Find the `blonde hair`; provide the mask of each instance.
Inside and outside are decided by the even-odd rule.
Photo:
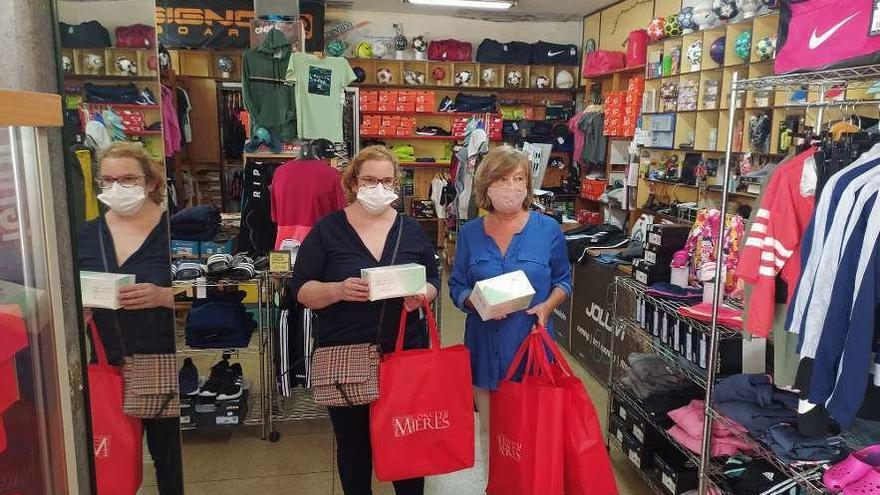
[[[363,164],[367,161],[385,161],[390,162],[393,166],[394,179],[399,180],[401,173],[398,159],[388,148],[378,145],[373,145],[362,149],[351,161],[346,167],[342,174],[342,184],[347,200],[351,203],[355,201],[357,197],[357,181]]]
[[[162,167],[146,150],[144,146],[140,143],[128,141],[122,141],[114,143],[99,151],[97,158],[99,165],[107,158],[129,158],[137,161],[145,177],[145,183],[147,191],[147,197],[156,204],[162,204],[164,200],[165,190],[165,175]]]
[[[491,150],[484,158],[477,169],[474,181],[474,195],[479,207],[485,210],[495,211],[488,194],[488,189],[495,182],[506,177],[513,172],[521,170],[526,179],[527,194],[522,206],[524,210],[528,209],[532,201],[533,192],[531,164],[524,153],[508,145],[502,145]]]

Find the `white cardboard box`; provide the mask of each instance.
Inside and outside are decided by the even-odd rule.
[[[477,282],[470,296],[471,301],[483,321],[494,319],[529,308],[534,297],[535,292],[526,275],[522,270],[520,270]]]
[[[83,307],[92,308],[110,309],[115,310],[121,308],[118,295],[120,288],[126,286],[134,284],[136,280],[136,275],[85,271],[80,271],[80,278],[82,294],[82,301]]]
[[[416,295],[427,295],[426,271],[424,266],[412,263],[407,264],[361,269],[361,278],[368,282],[370,287],[369,301],[374,301]]]

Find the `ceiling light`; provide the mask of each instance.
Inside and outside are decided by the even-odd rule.
[[[404,3],[409,3],[415,5],[419,5],[441,7],[456,7],[478,9],[483,9],[502,10],[514,7],[516,4],[516,0],[403,0]]]

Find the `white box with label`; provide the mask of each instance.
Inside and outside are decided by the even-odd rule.
[[[80,280],[82,295],[82,306],[88,308],[95,308],[116,310],[122,308],[119,299],[119,289],[129,285],[135,284],[136,279],[135,275],[100,272],[84,271],[80,271]]]
[[[368,282],[370,289],[369,300],[373,301],[417,295],[427,295],[427,287],[425,266],[412,263],[407,264],[361,269],[361,278]]]
[[[523,271],[519,270],[485,280],[477,282],[470,296],[470,300],[479,314],[483,321],[494,319],[529,308],[535,293],[534,289]]]

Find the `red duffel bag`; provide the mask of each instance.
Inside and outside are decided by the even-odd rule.
[[[465,42],[452,39],[430,41],[428,48],[428,59],[438,61],[456,61],[460,62],[471,61],[472,46],[470,42]]]
[[[135,24],[133,25],[117,27],[115,31],[116,37],[116,47],[125,48],[138,48],[140,49],[156,47],[156,35],[154,27],[142,24]]]
[[[370,429],[374,471],[379,481],[393,481],[448,473],[473,467],[475,444],[473,389],[469,353],[464,344],[441,348],[435,318],[427,302],[424,307],[427,317],[430,339],[430,349],[403,350],[407,313],[404,308],[401,316],[395,352],[383,356],[379,372],[379,398],[370,405]]]
[[[564,491],[564,476],[563,445],[565,426],[564,410],[567,394],[566,390],[557,383],[539,332],[544,330],[534,330],[526,337],[498,389],[491,394],[490,413],[489,485],[486,492],[492,495],[562,495]],[[521,382],[514,382],[513,378],[525,357],[526,363]]]
[[[583,76],[587,77],[601,75],[616,70],[624,68],[626,56],[623,52],[604,50],[597,50],[587,54],[586,62],[584,66]]]
[[[140,419],[128,416],[123,413],[123,390],[124,384],[120,367],[111,365],[107,361],[106,352],[94,321],[90,319],[88,323],[95,349],[97,363],[88,365],[87,370],[97,487],[97,495],[135,495],[140,487],[143,476],[143,455],[142,424]]]

